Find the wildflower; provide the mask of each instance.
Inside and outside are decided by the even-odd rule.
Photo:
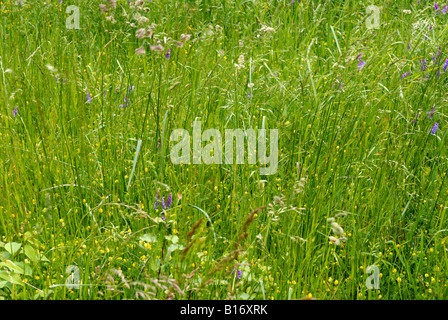
[[[407,14],[411,14],[411,10],[403,10],[403,13]]]
[[[275,29],[271,27],[265,26],[267,25],[262,25],[261,29],[259,30],[267,33],[275,32]]]
[[[48,70],[50,70],[52,72],[57,72],[57,69],[52,66],[53,65],[47,64],[46,66]]]
[[[146,50],[145,52],[145,49],[142,47],[138,48],[135,50],[135,51],[137,55],[144,54],[145,54]]]
[[[434,114],[435,110],[435,108],[433,105],[433,109],[430,111],[428,111],[429,117],[430,120]]]
[[[170,57],[170,51],[171,53],[170,49],[168,49],[166,55],[165,54],[166,59],[169,59]]]
[[[417,123],[416,122],[419,116],[419,113],[417,116],[413,121],[413,123]]]
[[[15,117],[17,115],[18,111],[18,108],[17,105],[13,111],[13,116]]]
[[[433,134],[433,136],[436,132],[438,128],[439,124],[439,123],[436,122],[431,130],[431,134]]]
[[[164,47],[163,46],[159,44],[159,45],[154,46],[150,46],[150,49],[153,51],[164,51]]]
[[[411,72],[406,72],[401,76],[401,80],[402,79],[409,75],[410,73]]]
[[[435,11],[437,12],[439,9],[439,7],[437,3],[434,3]]]
[[[254,87],[254,83],[249,83],[248,86],[250,88]]]
[[[239,56],[237,62],[238,60],[238,64],[244,67],[244,56],[243,54]]]
[[[143,16],[139,17],[137,20],[139,25],[143,25],[149,23],[149,19]]]
[[[361,62],[358,64],[358,71],[361,71],[366,64],[367,63],[361,60],[363,55],[362,53],[358,56],[358,60]]]
[[[117,22],[112,15],[111,16],[107,16],[106,19],[106,20],[112,22],[110,23],[115,24]]]
[[[448,60],[447,58],[443,68],[444,70],[445,73],[446,71],[446,70],[448,67]]]
[[[181,34],[181,41],[187,41],[191,38],[191,34]]]
[[[343,86],[343,82],[340,82],[339,90],[342,91]]]
[[[168,197],[167,203],[167,207],[170,208],[172,201],[172,194],[170,193]]]
[[[102,11],[104,12],[108,12],[107,6],[104,4],[100,4],[99,6]]]
[[[87,92],[87,103],[91,103],[91,97],[89,92]]]
[[[408,44],[408,46],[407,50],[409,50],[410,52],[411,48],[411,40]]]
[[[341,244],[340,239],[336,238],[332,236],[330,236],[329,239],[332,243],[338,246]]]
[[[215,27],[216,32],[218,33],[222,32],[223,28],[221,26],[217,25]]]
[[[165,197],[162,197],[162,205],[163,209],[167,209],[165,202]]]
[[[344,231],[340,225],[336,222],[332,222],[331,225],[331,226],[333,233],[339,236],[342,236],[344,233]]]
[[[138,29],[136,32],[136,37],[140,39],[141,39],[145,36],[146,32],[145,28],[140,28],[142,29]]]
[[[445,14],[446,14],[448,7],[448,6],[445,6],[442,11],[444,15]]]
[[[241,279],[242,274],[242,270],[238,270],[237,273],[237,278],[240,279]],[[233,269],[231,274],[233,274],[235,269]]]
[[[421,65],[422,71],[426,71],[427,66],[426,68],[427,60],[425,59],[420,61]]]

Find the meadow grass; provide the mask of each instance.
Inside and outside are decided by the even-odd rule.
[[[0,1],[0,178],[0,299],[299,299],[307,296],[321,299],[444,299],[448,296],[447,221],[447,80],[446,70],[448,14],[437,13],[431,1],[374,1],[380,12],[379,29],[366,28],[368,1],[302,1],[156,0],[132,7],[127,1],[86,1],[77,0],[19,1]],[[259,175],[260,164],[174,165],[170,159],[170,133],[178,127],[191,131],[194,120],[201,120],[204,129],[279,129],[278,171],[272,175]],[[379,267],[379,290],[366,288],[367,268],[372,265]],[[66,29],[68,5],[79,6],[79,29]],[[139,39],[136,31],[151,28],[153,35]],[[163,210],[161,197],[166,204],[171,193],[173,203]],[[435,134],[429,133],[436,123],[440,124]],[[150,49],[160,43],[164,51]],[[146,53],[136,54],[137,48],[144,48]],[[360,60],[366,64],[358,71]]]

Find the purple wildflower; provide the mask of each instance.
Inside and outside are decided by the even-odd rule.
[[[167,200],[167,206],[169,209],[172,203],[172,194],[170,193]]]
[[[15,117],[17,115],[18,111],[18,108],[17,105],[13,111],[13,116]]]
[[[433,105],[433,109],[430,111],[428,111],[429,117],[430,120],[434,114],[435,110],[435,108]]]
[[[361,71],[366,64],[366,62],[362,61],[358,64],[358,71]]]
[[[157,210],[158,208],[158,206],[159,204],[157,200],[154,202],[154,209]]]
[[[410,52],[411,48],[411,42],[409,42],[407,50],[409,50]]]
[[[413,123],[417,123],[416,122],[420,114],[419,113],[413,121]]]
[[[363,56],[363,53],[361,53],[358,57],[358,61],[360,61],[360,63],[358,65],[358,71],[361,71],[362,69],[366,64],[367,63],[361,60]]]
[[[446,71],[446,70],[448,67],[448,60],[447,58],[443,68],[444,70],[445,73]]]
[[[427,60],[425,59],[420,61],[421,65],[422,71],[426,71],[427,66],[426,68]]]
[[[237,273],[237,278],[241,279],[242,274],[242,270],[238,270]],[[231,274],[233,274],[235,270],[236,269],[233,269]]]
[[[434,3],[435,10],[438,11],[439,9],[439,7],[437,3]]]
[[[170,49],[168,49],[166,55],[165,54],[166,59],[170,59],[170,51],[171,53]]]
[[[248,93],[247,98],[250,98],[248,99],[252,98],[252,95],[250,93]]]
[[[87,103],[91,103],[91,97],[89,92],[87,92]]]
[[[446,14],[448,7],[448,6],[445,6],[442,11],[444,15],[445,14]]]
[[[410,73],[411,72],[406,72],[401,76],[401,80],[402,79],[409,75]]]
[[[340,82],[339,90],[342,91],[343,86],[343,82]]]
[[[167,209],[165,202],[165,197],[162,197],[162,203],[163,209]]]
[[[431,134],[433,134],[433,136],[436,132],[438,128],[439,124],[439,123],[436,122],[431,130]]]

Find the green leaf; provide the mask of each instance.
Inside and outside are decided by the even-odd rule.
[[[157,242],[157,240],[156,236],[155,236],[151,234],[145,234],[139,237],[140,240],[148,242],[153,243]]]
[[[14,256],[20,249],[21,247],[21,243],[9,242],[11,243],[6,243],[4,247],[10,254]]]
[[[10,259],[11,255],[9,252],[3,251],[4,252],[0,252],[0,260],[3,260]]]
[[[184,248],[185,247],[179,244],[173,244],[168,247],[168,251],[172,251],[170,252],[177,250],[183,250]]]
[[[0,279],[3,279],[14,284],[23,285],[24,285],[18,274],[6,272],[7,271],[0,271]]]
[[[29,245],[25,245],[24,248],[24,252],[26,256],[34,262],[38,262],[41,260],[40,257],[40,253],[32,247]]]
[[[24,270],[24,274],[27,276],[32,276],[32,267],[30,265],[23,262],[15,262],[15,265]]]
[[[174,244],[178,243],[178,241],[179,239],[177,235],[170,235],[165,237],[166,239]]]
[[[4,262],[0,262],[0,266],[6,266],[10,271],[14,271],[20,274],[24,274],[25,271],[24,271],[23,267],[20,266],[16,264],[12,261],[11,260],[7,260]]]

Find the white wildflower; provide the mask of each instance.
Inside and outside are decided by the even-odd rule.
[[[191,34],[181,34],[181,41],[187,41],[191,38]]]
[[[136,32],[136,37],[140,39],[141,39],[145,36],[146,32],[145,28],[140,28],[142,29],[138,29]]]
[[[275,32],[275,29],[271,27],[265,26],[267,25],[262,25],[261,29],[259,30],[267,33],[270,33]]]
[[[339,240],[338,238],[331,236],[329,236],[329,240],[334,244],[338,246],[341,244],[340,238]]]
[[[146,51],[144,51],[146,50],[142,47],[136,49],[136,54],[139,55],[141,54],[145,54]]]
[[[51,65],[49,64],[46,65],[46,66],[48,70],[50,70],[52,72],[57,72],[58,70]]]
[[[163,46],[159,44],[160,45],[150,46],[150,48],[151,50],[156,51],[164,51],[164,47]]]

